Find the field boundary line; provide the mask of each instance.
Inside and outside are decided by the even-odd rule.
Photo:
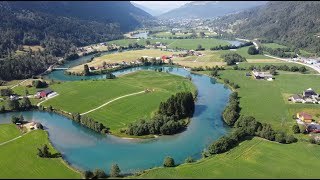
[[[0,143],[0,146],[4,145],[8,143],[18,139],[29,133],[31,131],[28,132],[23,134],[10,140]]]
[[[26,79],[17,84],[11,87],[10,89],[12,89],[18,86],[28,80],[29,79]]]
[[[80,115],[84,115],[99,109],[107,105],[112,102],[117,100],[123,98],[134,95],[143,93],[146,91],[140,91],[140,92],[129,94],[121,96],[109,101],[106,103],[105,103],[102,105],[96,108],[80,114]]]

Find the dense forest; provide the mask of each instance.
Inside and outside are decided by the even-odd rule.
[[[213,22],[212,26],[218,27],[221,29],[232,29],[238,37],[251,39],[258,38],[264,39],[285,45],[294,49],[305,49],[309,51],[320,55],[320,39],[319,35],[320,29],[320,2],[314,1],[277,1],[273,2],[268,2],[265,6],[258,7],[235,14],[229,15],[221,18]]]
[[[142,26],[143,22],[147,21],[151,16],[128,2],[21,2],[8,2],[2,1],[0,4],[0,64],[0,80],[8,80],[26,78],[44,71],[52,64],[58,61],[59,57],[64,57],[75,52],[76,47],[122,38],[123,32]],[[37,46],[41,47],[41,52],[29,50],[25,50],[23,46]],[[12,70],[16,71],[12,73]]]

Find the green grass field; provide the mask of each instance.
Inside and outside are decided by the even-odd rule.
[[[59,93],[60,95],[43,103],[42,105],[46,106],[53,105],[51,106],[68,112],[78,112],[83,113],[95,108],[111,100],[124,95],[139,92],[145,90],[146,88],[155,90],[153,92],[145,93],[137,95],[126,97],[113,102],[97,110],[87,114],[87,115],[104,124],[111,129],[111,131],[116,133],[118,129],[126,127],[130,123],[145,117],[150,117],[157,109],[161,101],[165,101],[173,94],[184,91],[188,91],[195,92],[195,86],[187,79],[180,76],[170,74],[162,72],[162,73],[150,71],[139,71],[122,76],[116,79],[110,80],[86,81],[78,81],[55,84],[49,87]]]
[[[46,158],[41,158],[37,156],[37,148],[44,144],[49,145],[50,151],[53,153],[57,153],[50,144],[47,133],[41,130],[37,130],[29,133],[20,138],[6,144],[0,146],[0,170],[1,168],[0,178],[16,178],[20,179],[41,178],[66,178],[68,179],[73,178],[77,179],[82,178],[81,174],[69,168],[66,164],[61,158],[54,158],[50,159]],[[14,137],[20,133],[11,126],[10,136],[6,129],[10,126],[6,127],[8,125],[0,125],[0,135],[6,134],[7,138],[9,136]]]
[[[187,37],[193,35],[191,34],[193,33],[189,32],[187,34],[176,32],[175,35],[172,35],[172,33],[167,31],[168,32],[160,32],[152,35],[153,37],[164,38],[175,38],[184,37],[182,38]],[[217,36],[217,33],[213,32],[198,30],[196,33],[198,38],[199,36],[200,38],[200,32],[204,32],[206,36]]]
[[[255,59],[257,60],[262,59],[260,60],[273,59],[268,57],[267,57],[263,55],[252,55],[248,54],[248,52],[249,46],[247,47],[243,47],[235,50],[229,51],[231,50],[222,50],[216,51],[218,55],[219,54],[220,55],[232,52],[238,53],[240,55],[246,58],[247,59]]]
[[[313,88],[316,92],[320,92],[320,76],[309,74],[291,73],[281,72],[276,76],[274,81],[256,80],[251,77],[244,76],[247,71],[224,70],[219,72],[222,79],[226,78],[233,82],[237,83],[240,87],[239,91],[240,100],[241,114],[248,116],[252,115],[259,121],[269,123],[276,129],[283,129],[291,133],[292,133],[291,128],[295,121],[291,116],[298,112],[303,111],[310,112],[314,116],[316,111],[320,111],[320,104],[290,104],[288,103],[286,94],[297,94],[308,88]],[[210,72],[204,72],[207,74]]]
[[[197,49],[198,45],[200,44],[204,48],[207,50],[208,50],[212,47],[220,45],[228,45],[230,44],[226,41],[218,39],[176,39],[176,40],[167,46],[170,48],[176,48],[176,47],[180,48],[189,49],[189,50],[193,49],[193,50]]]
[[[0,143],[10,140],[19,136],[22,134],[18,128],[13,124],[0,124]]]
[[[274,49],[279,48],[287,48],[287,46],[282,45],[275,43],[263,43],[262,46],[263,46]],[[300,55],[308,57],[312,55],[313,54],[302,49],[298,50],[300,51]],[[287,52],[285,53],[294,54],[294,52],[293,52]]]
[[[316,173],[320,166],[317,162],[320,156],[320,146],[304,142],[300,142],[292,144],[281,144],[264,140],[260,138],[254,138],[254,139],[243,142],[240,145],[226,153],[220,154],[194,163],[184,164],[174,168],[159,168],[148,170],[140,176],[134,176],[128,178],[148,178],[146,179],[161,178],[169,179],[178,178],[229,178],[243,179],[252,178],[292,178],[296,179],[305,178],[317,178],[320,176]]]

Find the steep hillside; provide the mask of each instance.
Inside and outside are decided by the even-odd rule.
[[[215,22],[214,26],[226,27],[227,25],[238,24],[231,27],[237,36],[250,39],[257,38],[261,38],[277,42],[293,48],[303,48],[313,52],[320,53],[320,13],[320,2],[314,1],[279,1],[277,2],[269,2],[264,6],[232,15],[224,17]]]
[[[51,64],[57,61],[56,57],[62,57],[73,52],[74,46],[81,46],[121,38],[124,32],[143,26],[152,16],[128,2],[118,2],[110,1],[100,2],[96,1],[92,2],[57,2],[43,1],[37,2],[19,1],[11,2],[1,1],[0,6],[0,59],[4,59],[0,63],[0,80],[8,80],[15,78],[19,79],[29,77],[45,70]],[[44,49],[40,52],[34,52],[22,53],[24,45],[31,46],[39,45]]]
[[[266,3],[266,1],[256,1],[258,2],[250,1],[194,1],[196,2],[191,2],[184,5],[176,9],[174,9],[166,13],[159,16],[159,18],[210,18],[222,16],[230,13],[234,13],[242,10],[257,6],[262,5]]]

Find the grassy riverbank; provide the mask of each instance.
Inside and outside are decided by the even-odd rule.
[[[315,172],[319,169],[319,165],[311,162],[317,162],[320,155],[320,145],[313,145],[306,142],[300,142],[292,144],[280,144],[255,137],[251,140],[245,141],[235,148],[225,153],[213,156],[209,158],[203,159],[197,162],[188,164],[184,164],[174,168],[157,168],[150,170],[146,170],[145,173],[140,176],[133,176],[128,178],[138,178],[157,179],[166,178],[170,179],[177,178],[236,178],[313,178],[318,178],[318,176]]]
[[[111,103],[101,108],[91,112],[85,115],[93,118],[95,120],[104,124],[112,130],[110,131],[116,133],[121,129],[127,127],[129,123],[133,123],[141,118],[148,118],[152,116],[159,107],[160,102],[167,100],[172,95],[178,92],[190,91],[194,93],[196,88],[189,80],[183,77],[163,72],[145,71],[140,71],[124,75],[118,78],[110,80],[84,81],[65,82],[60,84],[55,84],[49,87],[59,93],[60,95],[41,104],[47,107],[51,105],[52,107],[69,112],[75,112],[84,113],[114,99],[128,94],[135,93],[148,89],[152,91],[122,98]]]
[[[62,158],[41,158],[37,156],[37,148],[44,144],[49,145],[50,150],[53,154],[57,152],[52,146],[49,141],[47,132],[40,130],[35,130],[25,135],[20,138],[6,144],[0,146],[0,170],[1,168],[0,178],[64,178],[76,178],[74,179],[82,178],[82,175],[74,170],[70,167],[66,165]],[[5,134],[7,138],[5,139],[7,140],[19,135],[20,133],[18,129],[14,125],[10,124],[11,125],[0,125],[0,131],[1,137]],[[6,131],[10,128],[10,132]]]
[[[247,71],[224,70],[219,72],[221,79],[228,79],[232,82],[236,82],[240,87],[238,91],[240,99],[241,115],[251,115],[261,122],[271,123],[274,128],[286,130],[291,133],[291,128],[295,121],[292,117],[295,114],[300,111],[310,112],[313,116],[320,108],[319,104],[293,104],[288,102],[287,99],[290,95],[302,93],[302,91],[308,88],[313,88],[316,92],[320,92],[320,83],[319,85],[320,76],[306,74],[294,73],[280,72],[279,75],[275,76],[275,80],[271,82],[262,80],[256,80],[251,77],[244,76]],[[201,73],[208,74],[211,72],[198,72]]]

